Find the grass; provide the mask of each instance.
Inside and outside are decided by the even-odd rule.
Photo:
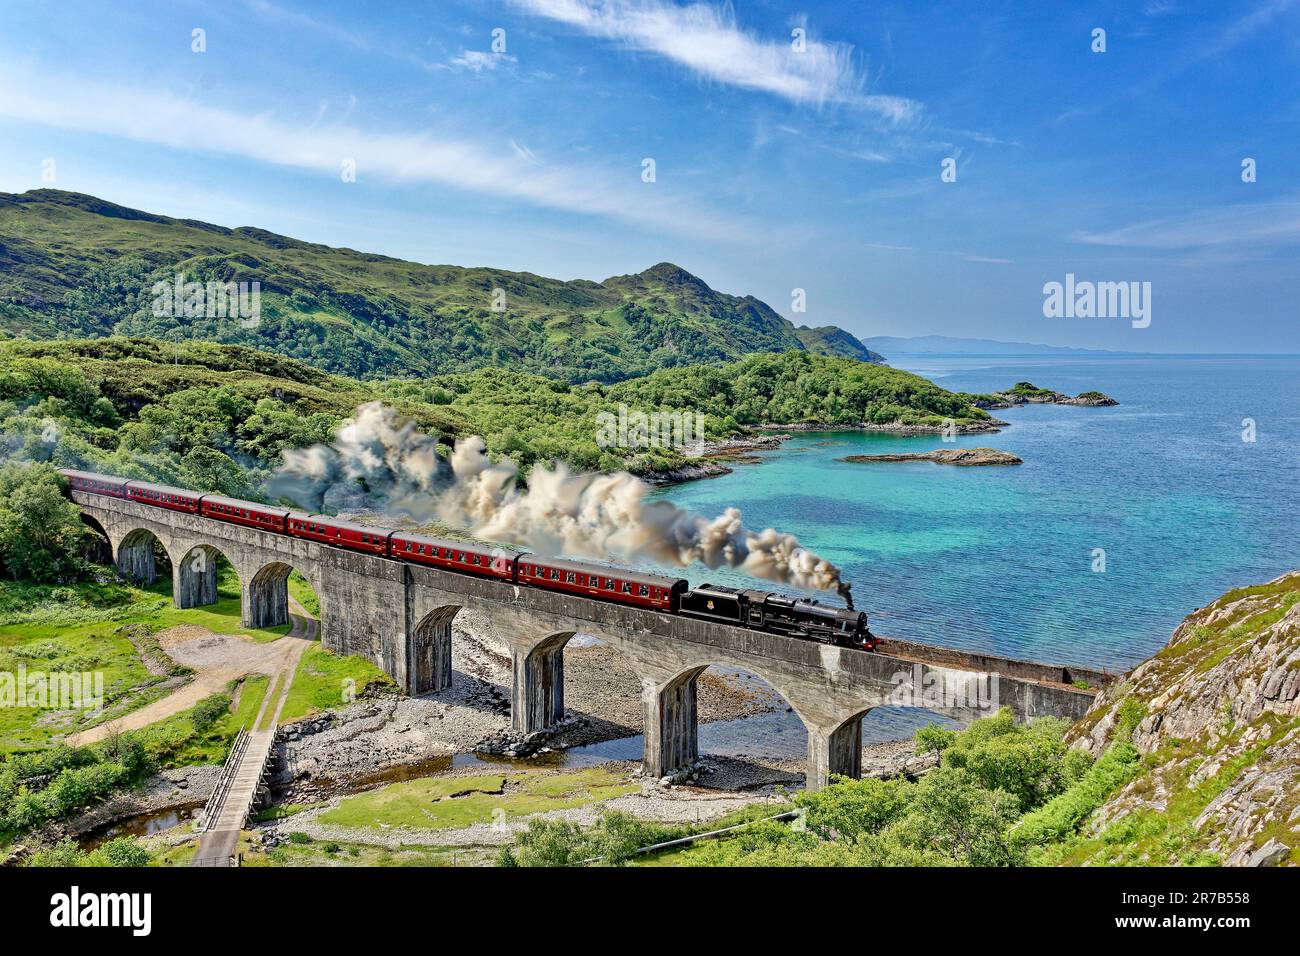
[[[280,720],[281,725],[318,712],[339,707],[368,691],[395,689],[396,685],[379,667],[359,657],[337,655],[318,644],[314,644],[307,648],[299,662]]]
[[[284,681],[284,674],[277,674],[270,691],[266,696],[267,702],[267,707],[256,730],[261,731],[269,729],[274,716],[274,711],[277,698],[282,693]]]
[[[154,853],[152,866],[160,867],[188,867],[198,848],[198,840],[165,849]]]
[[[246,727],[250,729],[267,690],[269,679],[265,676],[253,676],[244,679],[237,706],[218,720],[212,727],[201,733],[197,732],[193,720],[194,713],[202,704],[147,727],[137,732],[149,749],[157,753],[164,766],[170,767],[224,762],[234,738],[240,729]]]
[[[290,573],[288,580],[288,589],[290,597],[297,601],[314,617],[320,619],[320,606],[318,597],[305,577],[295,570]]]
[[[241,842],[239,849],[244,867],[358,866],[363,867],[441,867],[475,865],[491,857],[492,851],[486,848],[464,847],[431,847],[413,846],[394,849],[353,842],[308,840],[302,843],[289,843],[270,851],[254,850],[248,841]]]
[[[138,635],[148,635],[180,625],[198,626],[222,634],[239,634],[260,642],[275,640],[289,631],[289,625],[260,629],[241,626],[238,588],[230,586],[233,572],[220,580],[217,604],[182,610],[172,606],[168,584],[161,583],[145,588],[116,584],[92,583],[54,587],[0,582],[0,671],[16,673],[20,663],[29,671],[99,672],[103,674],[106,713],[98,714],[76,711],[60,712],[30,708],[0,708],[0,753],[48,748],[65,734],[83,730],[146,705],[164,693],[155,687],[168,676],[151,674],[126,632],[132,626]]]
[[[405,827],[420,829],[452,829],[532,814],[584,806],[637,791],[639,787],[621,775],[600,766],[567,773],[510,770],[497,774],[450,778],[428,778],[396,783],[378,790],[345,798],[339,805],[316,818],[323,824],[356,828]]]

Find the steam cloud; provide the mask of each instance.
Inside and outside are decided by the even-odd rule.
[[[534,467],[526,489],[517,484],[517,467],[510,461],[490,464],[483,439],[475,436],[458,441],[449,457],[438,454],[436,439],[399,420],[396,411],[380,402],[366,403],[338,429],[333,443],[284,452],[284,462],[268,482],[268,491],[311,511],[340,510],[368,505],[425,522],[432,520],[467,530],[484,540],[525,547],[543,555],[639,558],[685,567],[698,562],[712,569],[728,565],[763,579],[815,590],[837,590],[852,607],[849,588],[834,565],[801,546],[795,537],[770,528],[756,533],[743,525],[739,509],[729,508],[712,520],[661,501],[644,501],[649,485],[630,474],[574,474],[560,462],[550,468]]]

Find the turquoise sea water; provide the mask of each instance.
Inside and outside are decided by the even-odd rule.
[[[998,434],[962,436],[947,445],[936,436],[906,438],[853,432],[800,434],[758,464],[737,466],[732,475],[664,489],[658,496],[710,516],[728,505],[739,506],[750,527],[777,526],[842,567],[877,633],[1055,663],[1125,669],[1159,649],[1183,616],[1232,587],[1261,582],[1300,565],[1300,358],[1184,357],[926,359],[905,367],[955,391],[988,392],[1022,380],[1071,393],[1101,389],[1122,403],[1112,408],[1031,406],[993,412],[1011,425]],[[978,446],[1001,448],[1025,459],[1022,466],[963,468],[927,463],[852,464],[835,461],[846,455]],[[690,569],[691,582],[754,582],[733,572]],[[1241,440],[1246,417],[1256,421],[1257,441]],[[1105,572],[1094,572],[1094,549],[1105,550]]]

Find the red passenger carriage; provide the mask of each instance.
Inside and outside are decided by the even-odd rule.
[[[188,513],[198,513],[202,495],[188,490],[169,486],[129,480],[126,485],[128,498],[145,504]]]
[[[524,554],[518,560],[518,583],[673,613],[688,585],[686,581],[614,568],[604,568],[584,563],[552,559],[543,559],[531,554]]]
[[[127,498],[127,480],[99,474],[68,469],[61,469],[60,473],[67,479],[71,490],[79,492],[104,495],[120,498]]]
[[[311,515],[299,512],[288,512],[286,524],[289,535],[377,555],[388,556],[388,539],[393,532],[366,525],[343,522],[331,517],[322,515]]]
[[[492,548],[402,532],[393,532],[391,540],[391,556],[398,559],[458,572],[467,573],[510,581],[514,579],[515,565],[519,553],[499,548]]]
[[[286,532],[286,521],[289,514],[288,510],[216,495],[203,495],[200,510],[202,516],[280,533]]]

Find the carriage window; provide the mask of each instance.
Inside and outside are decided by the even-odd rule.
[[[565,579],[566,583],[575,583],[575,574],[572,572],[567,572]]]
[[[627,582],[623,582],[620,589],[622,593],[631,595],[632,589],[631,584]]]
[[[604,585],[607,590],[615,590],[616,586],[615,580],[607,577],[604,581]]]
[[[649,597],[649,587],[646,585],[640,585],[639,592],[640,596],[645,597]]]
[[[560,580],[561,576],[559,569],[551,569],[551,580]]]

